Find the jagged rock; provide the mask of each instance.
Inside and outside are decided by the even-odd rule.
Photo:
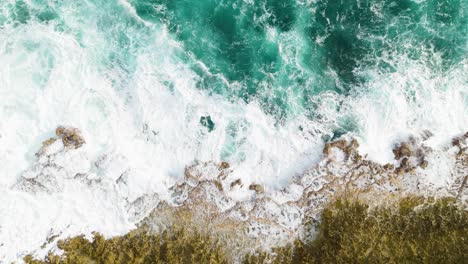
[[[459,150],[457,154],[457,156],[461,157],[462,156],[468,151],[468,132],[467,132],[463,135],[459,136],[452,139],[452,145],[458,148]]]
[[[340,139],[342,140],[338,140],[331,143],[331,147],[335,147],[340,149],[340,150],[344,151],[347,146],[347,141],[344,139]]]
[[[360,163],[362,160],[362,156],[360,154],[356,153],[353,157],[353,161],[356,163]]]
[[[50,193],[61,191],[63,187],[63,182],[60,178],[52,176],[52,174],[45,174],[41,173],[33,178],[23,178],[14,186],[19,189],[26,192],[33,193],[45,192]]]
[[[78,175],[87,175],[90,166],[89,161],[86,156],[79,152],[71,151],[63,151],[64,147],[70,149],[76,149],[83,145],[85,142],[78,129],[70,127],[59,126],[56,130],[57,137],[50,138],[42,143],[42,145],[36,154],[37,159],[34,164],[23,172],[14,187],[17,189],[32,193],[44,192],[51,193],[59,192],[63,190],[65,182],[71,180],[82,178]],[[60,142],[58,139],[62,139]]]
[[[411,156],[413,152],[413,148],[412,147],[409,143],[405,142],[403,142],[401,143],[396,145],[393,150],[394,156],[396,160],[398,160],[403,157],[409,157]]]
[[[158,205],[160,201],[159,196],[155,193],[153,194],[146,194],[138,198],[134,201],[128,204],[127,204],[126,208],[129,215],[129,220],[134,221],[136,222],[141,220],[145,217]]]
[[[217,180],[214,180],[213,183],[215,186],[219,191],[223,191],[223,187],[221,182]]]
[[[186,183],[181,183],[183,184],[178,184],[173,186],[169,189],[171,192],[171,196],[169,201],[168,201],[171,205],[178,206],[182,205],[189,197],[189,190],[193,187]]]
[[[410,163],[408,157],[405,157],[401,160],[400,165],[396,170],[396,172],[397,174],[401,174],[407,172],[411,169]]]
[[[393,170],[394,169],[394,165],[389,163],[386,164],[382,167],[386,170]]]
[[[204,162],[200,163],[196,163],[185,168],[184,175],[186,182],[192,186],[197,186],[201,181],[212,180],[217,179],[222,181],[227,177],[230,172],[231,171],[227,170],[230,166],[228,162],[222,162],[218,164],[214,162]]]
[[[424,160],[419,164],[419,165],[421,168],[426,169],[428,165],[428,161]]]
[[[433,134],[433,133],[428,130],[424,130],[421,134],[421,136],[422,140],[426,140],[434,135]]]
[[[359,144],[357,140],[353,138],[350,143],[346,148],[344,151],[345,152],[347,156],[349,156],[355,152],[359,148]]]
[[[323,151],[324,159],[293,179],[284,189],[265,192],[264,186],[254,183],[247,186],[250,192],[242,193],[242,179],[224,177],[231,172],[229,163],[203,162],[186,167],[186,176],[183,183],[179,183],[171,189],[172,194],[168,205],[194,212],[202,219],[210,219],[210,230],[225,230],[227,223],[247,229],[248,239],[253,245],[260,245],[264,240],[286,241],[300,234],[305,215],[313,219],[319,219],[321,211],[325,205],[340,195],[366,200],[375,205],[406,195],[425,195],[439,191],[424,179],[417,167],[426,168],[431,157],[427,156],[432,151],[414,138],[397,144],[395,152],[397,168],[393,163],[382,165],[367,159],[359,154],[359,142],[355,139],[347,140],[343,139],[325,144]],[[462,158],[457,157],[457,162],[462,164],[454,177],[458,177],[454,186],[453,196],[465,197],[466,169]],[[161,206],[152,211],[160,217]],[[375,199],[377,194],[384,198]],[[242,197],[237,196],[240,192]]]
[[[253,190],[254,191],[258,194],[264,193],[264,187],[258,184],[252,184],[250,185],[249,186],[249,190]]]
[[[217,231],[226,228],[226,223],[247,230],[253,245],[267,241],[286,241],[300,233],[301,224],[306,214],[311,218],[318,219],[322,208],[334,197],[344,193],[361,197],[371,200],[375,198],[375,193],[395,195],[396,191],[403,194],[412,194],[418,184],[416,173],[410,174],[416,164],[423,168],[427,166],[427,161],[424,157],[426,150],[414,142],[400,144],[400,166],[396,169],[392,164],[380,165],[361,156],[358,151],[359,145],[356,139],[327,143],[324,148],[325,161],[315,165],[279,191],[273,192],[265,192],[264,187],[259,184],[248,185],[249,192],[243,189],[241,179],[227,177],[231,171],[231,165],[226,162],[202,162],[186,167],[185,178],[169,189],[169,196],[160,198],[166,200],[168,207],[186,209],[199,214],[201,218],[210,220],[209,228]],[[157,195],[144,195],[136,199],[126,200],[125,208],[131,221],[139,221],[153,211],[161,217],[161,208],[168,210]],[[60,182],[51,181],[68,178],[67,173],[63,177],[51,178],[42,178],[46,175],[25,179],[22,188],[30,190],[56,192],[56,186],[60,187]],[[84,144],[67,135],[66,127],[56,132],[62,142],[73,149]],[[118,172],[113,169],[110,184],[126,185],[126,169]],[[94,164],[98,171],[107,169],[110,158],[103,158]],[[466,181],[463,177],[456,189],[462,196]],[[70,150],[57,153],[59,157],[65,155],[79,153],[79,151]],[[72,180],[79,180],[87,175],[78,171]],[[346,158],[333,160],[329,158],[330,154]],[[54,139],[44,144],[46,148],[58,140]],[[419,194],[427,190],[421,187]],[[238,192],[245,197],[239,198]],[[56,144],[62,145],[59,140]],[[51,156],[46,159],[53,160]],[[408,180],[410,184],[402,180]],[[398,176],[395,171],[399,170]]]
[[[47,151],[48,147],[57,141],[57,138],[53,137],[43,142],[42,141],[42,145],[38,152],[35,154],[37,158],[38,157],[43,156]]]
[[[241,185],[242,184],[241,179],[238,179],[234,181],[230,184],[231,189],[235,187],[237,185]]]
[[[414,137],[410,137],[408,141],[397,143],[393,149],[395,160],[401,160],[400,167],[396,169],[396,173],[408,172],[412,172],[418,167],[425,169],[429,165],[427,160],[425,156],[433,150],[425,146]],[[425,134],[431,133],[427,131]]]
[[[230,164],[228,162],[222,161],[219,166],[219,168],[223,170],[226,169],[230,168]]]
[[[326,157],[330,156],[331,154],[331,147],[332,147],[330,143],[326,143],[322,152]]]
[[[341,139],[330,143],[326,143],[322,152],[325,157],[331,161],[342,160],[347,161],[351,159],[354,163],[358,163],[362,161],[362,156],[358,152],[359,144],[357,140],[353,138],[349,142],[345,139]]]
[[[68,148],[75,148],[75,149],[80,147],[84,144],[86,143],[81,133],[78,129],[73,127],[68,127],[60,126],[56,128],[56,134],[60,139],[61,137],[64,146]]]

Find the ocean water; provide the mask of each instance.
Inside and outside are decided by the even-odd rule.
[[[427,142],[433,149],[442,148],[452,137],[468,130],[468,2],[463,0],[175,0],[0,0],[0,190],[6,194],[0,196],[1,211],[12,217],[37,217],[45,227],[36,232],[37,238],[46,235],[47,225],[54,223],[63,228],[72,223],[71,233],[99,230],[110,235],[120,234],[134,225],[125,219],[108,228],[105,221],[122,215],[107,201],[100,217],[88,195],[72,206],[73,196],[32,196],[11,188],[35,159],[34,154],[44,140],[50,137],[58,125],[69,125],[81,129],[88,143],[82,148],[92,162],[107,153],[120,157],[117,165],[134,171],[129,180],[128,200],[132,200],[146,193],[156,192],[163,198],[168,195],[168,188],[183,176],[184,167],[196,161],[228,161],[234,168],[233,174],[245,181],[263,184],[269,189],[279,188],[319,160],[324,143],[342,136],[356,137],[361,144],[360,151],[376,162],[393,162],[392,147],[397,141],[429,131],[434,135]],[[38,239],[25,243],[18,250],[13,242],[19,230],[3,233],[7,246],[0,245],[0,256],[11,258],[37,244]],[[0,234],[9,225],[0,213]],[[56,217],[39,217],[49,206]],[[26,222],[21,232],[33,226],[35,222]],[[81,226],[71,219],[81,215]],[[61,216],[62,209],[73,216]]]

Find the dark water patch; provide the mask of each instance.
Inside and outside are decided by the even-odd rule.
[[[279,27],[281,31],[288,31],[292,29],[294,25],[296,16],[296,9],[297,7],[295,1],[272,0],[268,0],[265,4],[265,10],[272,14],[268,18],[269,24],[273,26]],[[264,15],[263,13],[259,15]]]
[[[24,1],[20,0],[18,1],[16,1],[13,8],[12,9],[12,19],[16,22],[22,24],[26,24],[27,22],[31,17],[27,4]]]
[[[38,13],[37,15],[37,19],[42,22],[48,22],[54,20],[58,18],[58,14],[54,12],[51,10],[45,10],[43,11]]]
[[[209,116],[202,116],[200,119],[200,124],[208,129],[208,132],[212,132],[215,128],[215,123],[212,121],[211,116],[207,115]]]
[[[168,2],[160,0],[133,0],[133,4],[139,16],[146,20],[166,24],[175,37],[182,42],[187,53],[204,66],[194,63],[192,67],[200,77],[199,88],[231,98],[240,98],[247,102],[253,99],[258,100],[265,111],[281,119],[291,113],[293,108],[310,110],[308,98],[319,94],[326,89],[347,95],[356,85],[361,85],[367,81],[355,73],[361,68],[375,67],[385,72],[395,70],[382,58],[383,54],[404,54],[418,61],[429,47],[440,53],[446,65],[458,63],[463,56],[466,39],[463,33],[466,25],[466,15],[463,11],[466,5],[457,0],[453,1],[435,0],[418,3],[408,0],[363,1],[351,0],[324,0],[308,4],[295,1],[263,0],[252,3],[233,0],[209,0],[199,1],[177,0]],[[237,84],[233,90],[231,83]],[[281,53],[290,53],[292,57]]]

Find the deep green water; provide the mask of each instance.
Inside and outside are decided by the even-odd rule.
[[[156,23],[164,23],[183,45],[192,58],[201,61],[215,76],[208,76],[203,70],[193,66],[202,77],[198,87],[230,97],[239,97],[246,101],[256,98],[263,103],[265,111],[282,116],[294,111],[313,110],[314,106],[309,104],[308,98],[325,90],[330,90],[347,95],[355,86],[367,81],[354,73],[360,68],[367,67],[377,67],[382,71],[393,71],[392,67],[384,62],[381,57],[406,54],[415,60],[420,60],[423,52],[429,50],[442,56],[444,67],[456,64],[466,55],[467,31],[466,1],[452,0],[413,1],[409,0],[361,1],[357,0],[307,1],[285,0],[249,1],[218,1],[214,0],[194,1],[185,0],[165,1],[140,1],[130,1],[142,19]],[[238,84],[239,88],[233,89],[220,78],[226,78],[228,82]]]
[[[388,60],[403,54],[414,60],[432,60],[427,51],[441,57],[440,72],[466,58],[467,44],[467,0],[429,0],[425,1],[397,0],[372,1],[368,0],[324,0],[320,1],[276,0],[244,1],[232,0],[128,0],[142,20],[152,24],[165,26],[173,37],[182,43],[184,52],[177,55],[199,75],[198,88],[234,100],[241,99],[245,101],[258,100],[266,112],[274,115],[280,120],[294,114],[307,112],[313,118],[315,105],[309,98],[323,91],[333,91],[347,96],[355,87],[367,82],[365,77],[358,75],[361,69],[376,67],[382,72],[390,72],[394,70]],[[96,24],[100,34],[105,34],[104,48],[96,52],[96,57],[105,68],[116,67],[122,76],[118,81],[123,85],[135,69],[135,57],[140,49],[144,49],[152,34],[149,27],[133,16],[117,1],[55,1],[33,0],[28,5],[25,1],[19,0],[1,4],[0,26],[26,24],[32,21],[45,24],[54,24],[58,29],[75,35],[76,40],[86,46],[87,25]]]

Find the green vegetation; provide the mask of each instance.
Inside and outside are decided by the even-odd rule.
[[[24,258],[25,262],[29,264],[50,263],[78,264],[93,263],[130,263],[134,264],[141,263],[227,263],[223,256],[221,247],[210,237],[193,232],[180,228],[175,228],[170,232],[164,232],[159,236],[136,230],[129,233],[124,236],[116,237],[105,240],[102,235],[95,233],[94,238],[92,242],[81,236],[76,237],[59,242],[57,246],[65,252],[63,256],[58,256],[51,253],[46,257],[45,261],[34,260],[30,255]]]
[[[332,203],[323,212],[317,238],[310,242],[295,241],[292,245],[274,249],[270,252],[259,252],[245,256],[244,263],[419,263],[462,263],[467,258],[468,246],[468,212],[457,205],[454,199],[444,198],[436,200],[417,197],[402,198],[397,206],[378,207],[371,209],[365,203],[340,199]],[[224,254],[223,245],[214,239],[182,228],[177,228],[170,232],[165,232],[159,236],[153,235],[136,230],[124,236],[105,240],[100,234],[95,234],[94,241],[90,242],[81,236],[58,242],[58,246],[66,252],[61,257],[50,254],[46,259],[46,263],[226,263],[230,262]],[[28,256],[24,259],[28,263],[44,263]]]
[[[317,239],[312,242],[304,243],[297,241],[291,246],[274,249],[272,253],[261,253],[249,256],[244,263],[263,263],[270,259],[274,263],[463,263],[467,259],[468,245],[468,212],[458,207],[453,199],[445,198],[437,200],[418,198],[403,198],[397,207],[383,207],[369,210],[368,205],[358,202],[353,202],[338,200],[329,207],[324,210]]]

